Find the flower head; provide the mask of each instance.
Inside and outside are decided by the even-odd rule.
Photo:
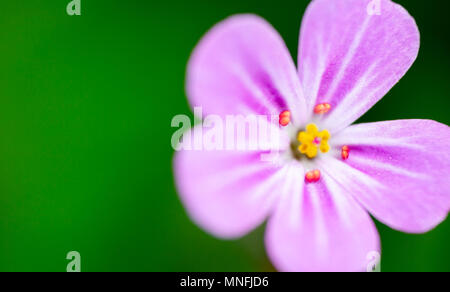
[[[233,16],[214,27],[203,39],[192,56],[188,67],[187,92],[192,106],[201,106],[206,113],[220,116],[245,114],[279,115],[278,133],[287,141],[281,145],[279,163],[271,164],[260,160],[262,150],[180,151],[175,156],[175,176],[181,198],[191,218],[209,233],[221,238],[238,238],[268,220],[265,241],[268,254],[277,269],[284,271],[352,271],[365,270],[371,253],[380,251],[379,236],[369,214],[395,229],[412,233],[423,233],[433,228],[447,217],[450,206],[450,132],[448,126],[429,120],[403,120],[354,125],[350,125],[368,110],[394,86],[413,64],[419,49],[419,33],[415,22],[405,9],[389,0],[380,0],[380,14],[367,13],[370,0],[315,0],[308,7],[302,22],[297,70],[279,34],[264,19],[251,15]],[[192,132],[203,130],[197,126]]]

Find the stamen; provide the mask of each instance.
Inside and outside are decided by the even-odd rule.
[[[323,103],[316,105],[316,107],[314,109],[314,113],[317,114],[323,114],[328,113],[331,109],[331,105],[328,103]]]
[[[318,182],[320,180],[321,176],[321,174],[319,170],[311,170],[313,171],[308,171],[305,176],[305,180],[307,183],[311,183]]]
[[[306,131],[299,132],[297,139],[301,146],[297,146],[300,153],[305,154],[309,158],[313,158],[317,156],[319,149],[322,153],[326,153],[330,150],[330,146],[328,145],[328,141],[331,137],[329,131],[325,130],[319,132],[318,127],[314,124],[310,124],[306,126]]]
[[[344,146],[342,147],[341,156],[343,160],[347,160],[349,157],[350,148],[348,146]]]
[[[290,123],[291,119],[291,112],[287,110],[284,110],[279,116],[279,124],[284,127],[288,125]]]

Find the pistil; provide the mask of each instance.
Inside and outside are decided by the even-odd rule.
[[[327,130],[319,131],[315,124],[310,124],[306,126],[306,131],[300,131],[297,138],[300,143],[299,149],[300,153],[305,154],[308,158],[312,159],[318,155],[319,149],[323,153],[330,151],[330,146],[328,145],[328,141],[330,138],[330,134]]]

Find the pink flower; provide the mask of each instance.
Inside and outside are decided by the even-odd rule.
[[[261,151],[181,151],[176,154],[174,164],[177,185],[182,201],[192,219],[205,230],[218,237],[227,239],[241,237],[267,220],[265,242],[268,255],[276,268],[282,271],[365,271],[369,254],[380,251],[379,235],[368,213],[392,228],[409,233],[423,233],[433,228],[447,217],[450,205],[450,132],[448,126],[430,120],[403,120],[351,125],[389,91],[408,70],[416,58],[419,50],[419,32],[414,20],[404,8],[388,0],[381,0],[379,14],[368,13],[371,0],[315,0],[309,5],[302,22],[297,70],[287,49],[278,33],[263,19],[252,15],[233,16],[214,27],[204,38],[194,52],[188,67],[187,92],[192,106],[201,106],[206,114],[215,114],[220,116],[281,113],[279,132],[291,139],[281,147],[284,159],[279,166],[260,160]]]

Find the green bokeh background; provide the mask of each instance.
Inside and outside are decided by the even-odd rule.
[[[274,25],[286,41],[292,54],[296,56],[300,21],[308,2],[300,0],[289,1],[241,0],[213,1],[171,1],[166,4],[132,0],[82,0],[82,16],[69,17],[64,10],[69,0],[47,1],[2,1],[0,27],[0,271],[65,271],[68,262],[65,258],[68,251],[75,250],[82,254],[82,271],[269,271],[273,269],[264,252],[262,227],[242,239],[234,241],[218,240],[203,232],[188,219],[174,188],[171,162],[173,154],[169,141],[174,130],[169,125],[175,114],[191,114],[184,92],[185,69],[190,53],[203,34],[215,23],[232,14],[249,12],[261,15]],[[422,36],[420,55],[414,66],[395,88],[364,117],[363,122],[404,118],[430,118],[449,125],[449,50],[448,1],[410,1],[401,2],[417,20]],[[377,223],[381,236],[383,248],[382,271],[450,271],[450,219],[426,235],[406,235]]]

